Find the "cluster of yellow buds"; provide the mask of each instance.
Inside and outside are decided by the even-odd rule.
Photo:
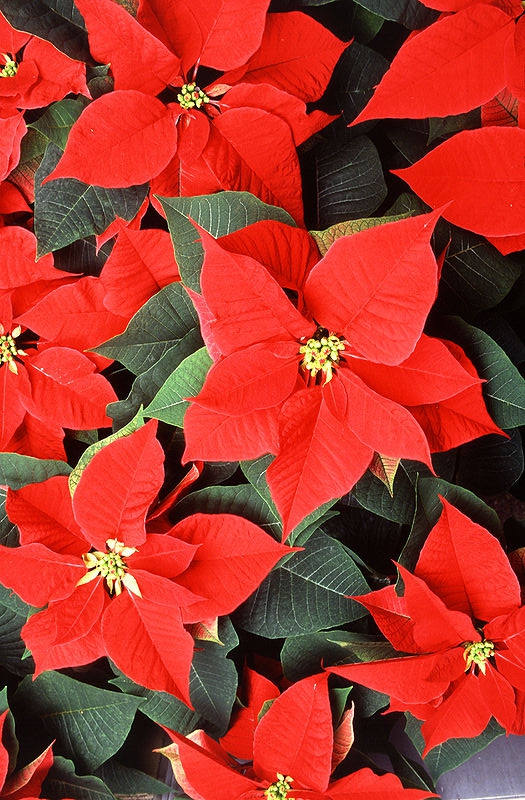
[[[265,791],[264,794],[267,800],[286,800],[288,793],[292,788],[291,783],[294,782],[292,778],[288,776],[286,777],[280,773],[277,773],[277,781],[269,786]]]
[[[345,348],[345,342],[334,334],[327,331],[325,336],[323,332],[318,332],[303,345],[299,349],[299,353],[303,355],[301,366],[310,372],[314,378],[318,372],[324,373],[324,382],[327,383],[333,376],[333,365],[339,364],[340,354]]]
[[[28,354],[23,350],[18,348],[16,344],[15,340],[21,333],[21,326],[16,326],[11,333],[6,333],[4,327],[0,323],[0,365],[7,362],[9,370],[15,374],[18,374],[18,370],[15,357],[25,356]]]
[[[137,548],[128,547],[114,538],[106,541],[107,550],[106,554],[100,551],[91,551],[81,556],[87,569],[86,574],[77,582],[77,586],[87,583],[99,577],[105,580],[110,594],[121,595],[122,585],[138,597],[142,596],[136,580],[128,571],[128,567],[124,559],[137,552]]]
[[[177,98],[181,107],[187,110],[194,108],[200,109],[202,105],[210,102],[210,98],[197,86],[195,82],[191,82],[183,85],[180,91],[177,95]]]
[[[472,664],[476,664],[484,675],[486,671],[486,661],[494,655],[495,649],[494,643],[488,640],[484,640],[480,642],[468,642],[464,644],[464,658],[466,663],[465,672],[469,669]]]
[[[4,67],[0,71],[0,77],[11,77],[15,76],[18,70],[18,66],[17,62],[6,53],[1,53],[2,57],[5,59],[5,63]]]

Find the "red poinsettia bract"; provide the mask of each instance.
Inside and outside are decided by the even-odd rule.
[[[422,334],[423,326],[436,294],[438,267],[429,243],[437,212],[372,228],[335,241],[324,257],[312,265],[311,240],[307,233],[271,222],[255,224],[219,242],[202,231],[205,256],[201,277],[202,295],[192,293],[208,349],[214,361],[200,393],[194,399],[185,416],[186,460],[244,460],[270,453],[277,455],[266,472],[270,489],[283,521],[284,536],[320,504],[348,492],[369,466],[375,451],[392,458],[409,458],[431,466],[430,451],[447,449],[483,434],[499,430],[489,418],[482,399],[479,378],[459,347]],[[287,287],[290,275],[299,276],[300,313],[273,276],[282,273]]]
[[[282,800],[289,798],[320,800],[365,800],[376,795],[395,800],[405,798],[415,800],[436,795],[415,789],[405,789],[397,776],[390,774],[379,776],[366,767],[336,780],[331,780],[332,772],[348,752],[352,738],[345,729],[345,737],[339,737],[340,748],[335,747],[337,736],[334,732],[327,680],[320,674],[296,682],[276,699],[257,724],[253,741],[252,765],[246,764],[242,766],[231,757],[228,752],[202,731],[196,731],[188,737],[168,731],[174,743],[158,751],[170,758],[176,779],[189,797],[199,800]],[[347,728],[344,718],[341,726]]]
[[[522,249],[525,243],[525,181],[523,111],[525,100],[525,18],[520,0],[469,0],[459,3],[447,0],[424,0],[425,5],[447,12],[427,28],[409,37],[399,50],[367,106],[351,124],[381,118],[414,118],[443,117],[462,113],[491,102],[502,93],[515,99],[516,117],[504,121],[513,127],[503,129],[493,125],[494,119],[488,115],[489,126],[474,131],[462,131],[440,144],[422,159],[406,169],[396,171],[425,202],[435,208],[452,201],[442,214],[452,223],[484,235],[504,253]]]
[[[33,605],[43,609],[29,618],[21,633],[36,662],[36,676],[44,670],[85,664],[106,655],[130,678],[151,689],[171,692],[189,704],[189,677],[194,641],[185,626],[230,613],[255,589],[283,554],[292,551],[276,542],[250,521],[230,514],[196,514],[179,522],[165,533],[146,532],[145,517],[163,482],[163,451],[155,436],[156,423],[151,421],[132,434],[112,441],[95,454],[86,466],[72,495],[67,478],[61,476],[8,493],[6,507],[8,516],[20,529],[20,547],[0,549],[0,581]]]
[[[13,763],[17,757],[18,744],[12,735],[6,735],[6,721],[10,712],[7,708],[0,716],[0,797],[12,800],[33,800],[40,797],[42,784],[53,763],[53,757],[51,745],[31,762],[21,769],[13,769]]]
[[[224,189],[248,190],[266,202],[286,208],[300,223],[302,219],[301,177],[295,146],[333,119],[322,112],[306,113],[306,103],[320,99],[345,44],[314,20],[300,12],[267,14],[269,0],[246,3],[242,0],[199,2],[190,7],[167,0],[140,0],[135,18],[113,0],[79,0],[77,5],[86,22],[92,56],[101,62],[110,64],[115,90],[91,102],[72,128],[63,157],[49,178],[74,177],[97,186],[118,187],[154,180],[151,189],[158,195],[196,195]],[[200,87],[198,70],[204,66],[223,73],[210,84]]]
[[[487,530],[474,523],[443,498],[443,510],[440,519],[427,538],[413,574],[398,564],[403,589],[392,585],[356,599],[368,609],[382,632],[400,654],[399,658],[330,667],[329,671],[390,695],[390,710],[410,711],[424,722],[421,730],[426,744],[424,753],[450,738],[474,737],[480,734],[493,716],[508,733],[521,732],[523,728],[522,707],[518,702],[525,689],[525,608],[521,603],[519,583],[499,542]]]

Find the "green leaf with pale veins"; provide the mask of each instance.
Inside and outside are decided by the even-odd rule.
[[[248,631],[271,639],[311,633],[359,619],[367,614],[363,606],[352,600],[347,596],[368,593],[369,587],[356,563],[344,546],[317,529],[304,544],[304,550],[293,554],[271,572],[249,599],[231,616],[235,624]]]
[[[201,348],[185,358],[166,380],[144,411],[144,416],[156,418],[174,426],[183,427],[185,413],[190,402],[184,399],[197,395],[201,389],[208,371],[213,362],[205,348]]]
[[[203,249],[199,239],[199,235],[191,219],[216,238],[223,236],[261,220],[271,219],[295,226],[293,219],[285,210],[266,204],[248,192],[225,191],[215,194],[188,198],[158,197],[165,213],[181,277],[186,286],[200,293],[200,274],[203,258]]]
[[[55,671],[49,671],[41,674],[34,680],[29,676],[23,680],[16,691],[15,704],[29,710],[31,715],[41,720],[51,739],[57,739],[57,750],[72,758],[80,771],[89,773],[97,768],[120,749],[128,735],[136,712],[143,699],[86,684]]]
[[[63,152],[51,141],[47,147],[43,158],[35,174],[34,227],[38,242],[38,257],[62,248],[78,240],[90,235],[103,233],[117,216],[129,222],[137,213],[147,193],[147,184],[125,188],[109,189],[89,185],[75,179],[67,178],[58,178],[42,185],[42,181],[48,176],[55,167]]]
[[[357,233],[368,228],[374,227],[391,222],[407,218],[410,214],[400,214],[396,215],[383,217],[375,217],[353,220],[348,220],[334,224],[322,231],[313,230],[309,231],[311,235],[315,240],[321,254],[323,257],[335,240],[341,237]]]
[[[170,350],[175,348],[181,361],[187,356],[202,346],[199,323],[195,309],[182,283],[174,282],[159,291],[142,306],[131,319],[125,331],[97,347],[96,352],[119,362],[135,375],[143,374],[156,363]]]

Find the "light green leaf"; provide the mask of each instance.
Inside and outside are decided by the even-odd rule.
[[[323,257],[335,240],[341,237],[357,233],[363,230],[385,224],[389,222],[398,221],[406,218],[411,215],[407,213],[382,217],[372,217],[361,219],[348,220],[336,223],[322,231],[310,231],[310,233],[315,240]]]
[[[261,220],[271,219],[294,225],[292,217],[282,209],[264,203],[253,195],[247,192],[224,191],[216,194],[187,198],[162,197],[158,198],[165,212],[181,277],[186,286],[200,293],[200,274],[203,258],[203,251],[198,232],[190,220],[194,221],[216,238],[223,236]]]
[[[207,373],[213,362],[204,346],[185,358],[167,379],[144,411],[144,416],[156,418],[174,426],[183,427],[184,416],[189,403],[184,398],[195,396],[201,389]]]

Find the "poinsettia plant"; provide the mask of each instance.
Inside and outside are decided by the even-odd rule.
[[[519,0],[248,0],[0,0],[0,712],[3,794],[8,797],[93,800],[176,791],[181,798],[432,798],[443,776],[504,734],[525,734],[523,427],[525,423],[523,318],[525,13]]]

